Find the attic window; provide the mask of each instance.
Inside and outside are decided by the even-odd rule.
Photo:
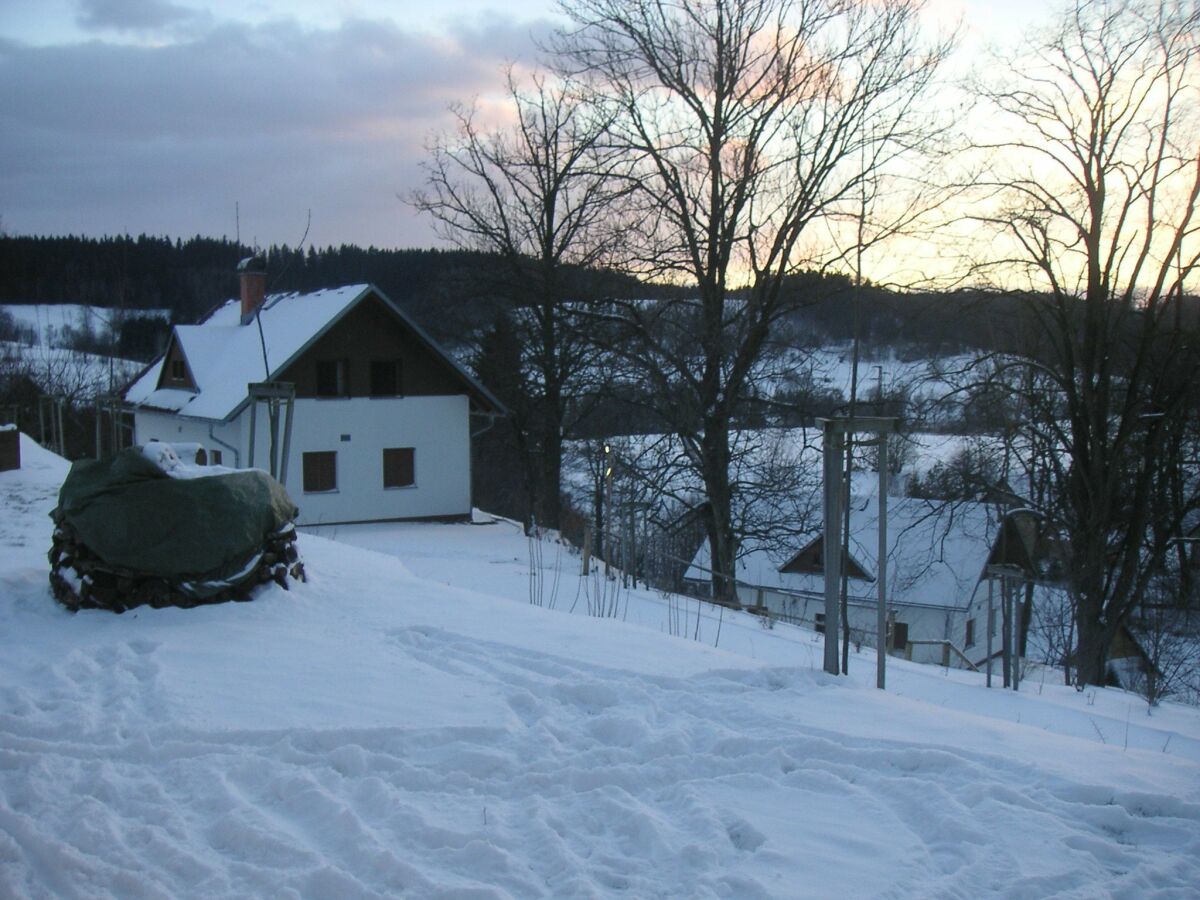
[[[399,396],[402,392],[402,372],[401,361],[397,359],[389,360],[371,360],[370,365],[370,396],[375,397],[390,397]]]
[[[336,360],[317,360],[316,365],[316,396],[321,397],[349,397],[348,360],[344,359]]]
[[[173,380],[180,381],[185,380],[186,376],[184,361],[180,359],[175,359],[171,361],[170,376]]]

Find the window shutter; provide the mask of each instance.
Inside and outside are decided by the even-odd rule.
[[[302,457],[303,469],[303,492],[319,492],[336,490],[336,452],[329,451],[305,452]]]
[[[413,486],[415,482],[415,448],[384,448],[383,453],[384,488]]]

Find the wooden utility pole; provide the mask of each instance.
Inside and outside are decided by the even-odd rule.
[[[844,450],[844,436],[836,420],[828,419],[823,422],[824,501],[824,548],[823,557],[824,579],[824,670],[831,674],[841,674],[838,648],[840,608],[839,599],[840,574],[842,558],[841,536],[843,481],[842,457]]]
[[[877,458],[879,486],[878,519],[877,606],[877,689],[885,689],[887,622],[887,559],[888,555],[887,534],[888,486],[889,479],[888,462],[888,445],[887,434],[881,434],[878,439],[878,449]]]
[[[838,645],[840,621],[840,586],[846,548],[842,538],[843,500],[848,496],[843,463],[847,435],[862,432],[875,432],[879,445],[879,558],[877,562],[877,687],[884,688],[887,638],[886,584],[887,574],[886,516],[887,512],[887,436],[896,431],[896,419],[888,417],[847,417],[834,419],[821,419],[823,435],[824,491],[824,541],[823,565],[825,585],[824,633],[825,637],[824,669],[831,674],[841,674]]]
[[[1020,638],[1021,634],[1021,604],[1017,597],[1017,592],[1014,585],[1010,590],[1011,617],[1013,625],[1013,634],[1011,642],[1012,652],[1012,690],[1019,691],[1021,654]]]
[[[287,382],[263,382],[248,384],[250,400],[250,424],[248,454],[248,469],[255,466],[256,420],[257,408],[260,402],[266,403],[268,415],[269,473],[286,487],[286,482],[292,430],[292,422],[295,397],[295,384]],[[283,434],[279,434],[281,405],[284,411]]]
[[[989,689],[992,685],[993,649],[993,635],[994,613],[993,593],[994,581],[989,572],[988,579],[987,614],[986,629],[987,633],[986,640],[987,665],[986,670],[986,685]]]

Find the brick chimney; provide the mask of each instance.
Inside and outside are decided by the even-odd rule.
[[[248,322],[264,301],[266,282],[265,259],[259,254],[241,260],[237,267],[240,281],[241,315],[243,324]]]

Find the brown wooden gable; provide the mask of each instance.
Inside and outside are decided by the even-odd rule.
[[[160,389],[165,388],[187,390],[193,392],[199,392],[181,345],[173,332],[168,347],[164,356],[159,378],[156,388]]]
[[[467,394],[468,390],[461,377],[447,361],[434,352],[373,293],[348,312],[284,370],[276,376],[277,380],[296,383],[296,397],[309,398],[324,396],[318,389],[318,364],[344,361],[345,392],[341,396],[358,397],[373,397],[371,379],[372,363],[398,362],[399,396],[441,396]]]
[[[819,536],[803,548],[778,570],[787,574],[807,574],[824,575],[824,536]],[[874,580],[874,576],[867,572],[863,566],[852,556],[848,556],[848,562],[847,571],[848,577],[869,582]]]
[[[1011,513],[1002,521],[1000,530],[990,551],[987,563],[988,568],[1009,569],[1029,581],[1051,585],[1061,583],[1065,571],[1067,548],[1063,540],[1046,529],[1040,515],[1030,510],[1018,510]]]

